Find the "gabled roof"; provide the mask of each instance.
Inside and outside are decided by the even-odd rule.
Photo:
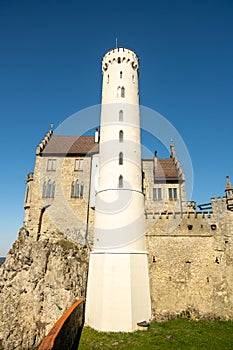
[[[94,142],[94,136],[59,136],[53,135],[46,145],[42,152],[41,151],[42,156],[47,156],[52,155],[56,156],[67,155],[79,155],[94,154],[99,152],[99,144]]]

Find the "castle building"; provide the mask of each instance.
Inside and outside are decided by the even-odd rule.
[[[100,330],[135,330],[138,323],[152,317],[165,318],[169,315],[177,315],[186,309],[196,315],[227,318],[233,318],[233,278],[232,274],[233,230],[233,188],[229,178],[227,180],[225,196],[211,199],[207,205],[199,205],[197,212],[195,202],[186,202],[185,177],[173,144],[170,147],[170,154],[168,158],[159,158],[156,151],[152,159],[141,159],[140,122],[138,90],[138,76],[139,62],[135,53],[129,49],[117,48],[104,55],[102,63],[103,81],[100,133],[97,129],[94,136],[59,136],[49,130],[36,149],[36,158],[34,172],[28,174],[26,187],[24,227],[36,240],[61,233],[70,240],[88,246],[91,251],[89,288],[87,292],[87,323]],[[121,269],[116,272],[116,281],[132,279],[127,287],[123,286],[121,290],[128,293],[121,295],[114,293],[114,281],[108,285],[111,274],[119,260],[121,254]],[[119,299],[122,303],[120,329],[117,311]],[[106,289],[103,291],[97,281],[105,283]],[[138,289],[142,293],[143,299],[134,291]],[[111,313],[116,319],[107,315],[110,306]],[[95,291],[99,299],[94,301]],[[104,301],[100,301],[100,295],[104,295]],[[138,282],[139,278],[142,282],[143,289]],[[129,291],[133,291],[131,301]],[[151,302],[152,316],[149,312]],[[139,268],[131,269],[134,264]]]

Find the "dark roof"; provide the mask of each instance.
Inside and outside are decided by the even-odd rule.
[[[94,142],[94,136],[57,136],[53,135],[46,145],[43,151],[42,152],[42,156],[55,155],[78,155],[95,154],[99,152],[99,144]]]

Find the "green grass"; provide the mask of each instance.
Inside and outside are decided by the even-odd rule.
[[[160,323],[153,321],[147,331],[139,331],[132,333],[104,333],[93,330],[88,327],[84,327],[83,329],[78,350],[88,350],[97,349],[106,350],[110,349],[135,350],[157,350],[155,349],[164,350],[188,350],[233,350],[233,321],[192,321],[185,319],[179,318]]]

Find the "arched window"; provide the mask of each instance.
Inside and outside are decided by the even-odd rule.
[[[121,89],[121,97],[123,97],[124,99],[125,95],[125,88],[123,86]]]
[[[123,177],[121,174],[119,177],[118,186],[119,188],[123,188]]]
[[[47,190],[46,197],[49,198],[51,197],[52,185],[52,184],[51,180],[48,180],[47,186]]]
[[[51,194],[51,198],[54,198],[55,194],[55,180],[52,184]]]
[[[120,63],[121,63],[121,60],[119,56],[117,62]]]
[[[121,87],[118,87],[117,90],[117,97],[120,97],[121,95]]]
[[[75,185],[74,180],[71,185],[71,198],[74,198],[75,196]]]
[[[136,76],[132,75],[132,80],[134,84],[135,82],[135,77]]]
[[[84,185],[82,181],[80,189],[80,197],[83,197],[84,193]]]
[[[119,133],[119,142],[123,142],[123,139],[124,135],[122,130],[120,130]]]
[[[120,79],[122,79],[122,75],[123,75],[122,71],[120,71]]]
[[[119,165],[123,165],[123,154],[121,151],[119,154]]]
[[[78,179],[76,182],[75,197],[79,197],[80,193],[80,184]]]
[[[123,110],[120,110],[119,113],[119,121],[123,121]]]

